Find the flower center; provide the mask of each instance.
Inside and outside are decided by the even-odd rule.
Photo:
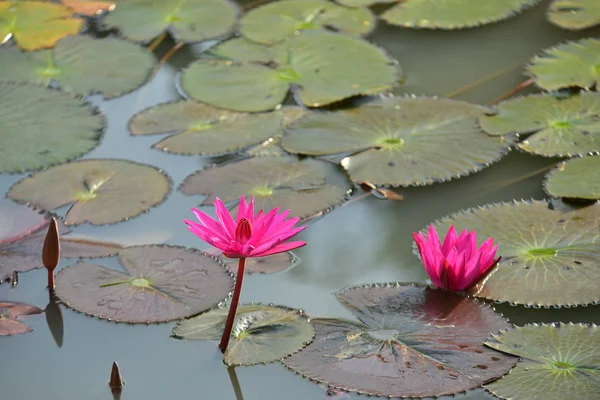
[[[542,257],[540,258],[551,257],[556,256],[558,253],[556,249],[550,248],[534,248],[536,249],[531,249],[527,252],[531,255],[535,257]]]
[[[252,229],[252,225],[247,218],[242,218],[238,223],[236,230],[236,241],[241,244],[245,244],[249,241],[252,236],[253,231]]]

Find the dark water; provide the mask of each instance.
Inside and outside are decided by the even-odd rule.
[[[303,262],[292,270],[272,276],[251,276],[246,279],[242,301],[273,303],[303,309],[313,316],[352,317],[330,294],[348,285],[388,281],[426,281],[426,274],[412,251],[412,233],[435,219],[460,209],[492,202],[545,197],[541,187],[544,170],[557,161],[514,152],[481,173],[444,184],[402,190],[405,202],[388,202],[370,198],[338,208],[309,227],[301,236],[310,244],[296,252]],[[236,399],[227,369],[214,342],[181,341],[168,338],[173,325],[131,326],[104,322],[64,308],[64,344],[58,348],[42,315],[26,320],[36,331],[24,335],[0,338],[1,371],[0,378],[0,400],[96,400],[113,398],[107,384],[113,360],[119,361],[126,384],[122,394],[123,400],[184,399]],[[600,35],[599,29],[576,34],[564,32],[545,21],[544,14],[545,3],[513,19],[473,30],[446,32],[415,31],[382,26],[371,39],[385,48],[399,60],[407,76],[407,84],[394,92],[442,96],[474,81],[512,66],[513,70],[458,97],[464,100],[485,104],[524,80],[520,66],[542,48],[577,37]],[[196,48],[182,50],[149,84],[131,94],[111,101],[93,100],[108,117],[108,131],[102,144],[85,158],[123,158],[154,165],[164,169],[174,180],[175,187],[188,175],[207,162],[201,158],[170,155],[150,149],[157,137],[129,137],[126,124],[133,114],[152,105],[179,98],[173,84],[177,71],[192,59]],[[104,227],[80,226],[75,232],[132,244],[159,242],[204,248],[198,239],[186,230],[182,220],[190,217],[190,208],[198,204],[202,197],[185,197],[175,191],[165,203],[148,213],[128,222]],[[324,397],[325,390],[276,364],[236,368],[242,394],[246,400],[319,399]],[[564,321],[600,323],[600,307],[537,310],[501,305],[496,308],[514,323]],[[44,270],[21,274],[18,288],[0,284],[0,300],[25,302],[44,308],[48,300]],[[21,175],[0,175],[0,190],[5,192]],[[492,398],[480,389],[456,397],[474,399]],[[159,51],[167,51],[169,43],[165,43]],[[117,266],[113,259],[104,265]]]

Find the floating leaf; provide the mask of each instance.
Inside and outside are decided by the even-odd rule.
[[[550,94],[532,95],[509,100],[499,104],[497,115],[483,116],[480,120],[481,128],[491,135],[504,135],[514,133],[521,135],[534,134],[519,144],[519,148],[527,152],[548,157],[584,155],[593,152],[600,152],[600,93],[592,92],[585,92],[566,98],[556,98]]]
[[[516,359],[482,346],[489,333],[508,328],[508,323],[491,308],[484,304],[452,292],[406,284],[384,284],[352,287],[336,293],[337,299],[358,318],[361,322],[333,319],[311,319],[317,333],[314,341],[300,352],[283,360],[284,364],[301,375],[336,388],[371,395],[393,397],[434,397],[453,394],[477,387],[506,373],[516,363]]]
[[[82,0],[81,0],[61,0],[61,3],[65,5],[72,10],[77,14],[89,16],[93,16],[99,14],[103,12],[114,10],[117,0],[111,1]]]
[[[581,399],[590,399],[597,398],[600,391],[600,330],[598,326],[593,325],[554,323],[556,324],[532,324],[511,329],[492,336],[492,340],[484,343],[491,348],[523,358],[515,368],[499,380],[485,386],[485,388],[498,397],[504,399],[527,399],[542,398],[546,400]]]
[[[77,18],[72,18],[73,12],[68,8],[62,5],[38,1],[1,1],[0,6],[0,45],[13,37],[18,45],[25,50],[35,50],[53,47],[57,41],[66,36],[78,34],[85,20]]]
[[[57,85],[64,91],[85,96],[99,91],[107,97],[115,97],[137,89],[147,80],[155,64],[154,57],[151,52],[132,43],[112,37],[97,39],[88,36],[72,36],[59,41],[54,49],[35,52],[23,52],[14,46],[0,50],[0,79],[46,85]]]
[[[554,0],[549,6],[547,14],[548,20],[559,27],[571,30],[579,30],[589,28],[594,26],[600,24],[600,3],[596,0]]]
[[[358,95],[383,91],[398,84],[400,72],[396,62],[386,55],[384,51],[362,40],[324,31],[305,31],[278,46],[268,47],[259,45],[240,38],[229,41],[211,51],[213,58],[204,58],[193,62],[183,74],[181,83],[184,91],[193,98],[220,107],[240,111],[263,111],[273,109],[282,103],[290,87],[298,101],[309,107],[319,107]]]
[[[312,155],[324,155],[350,152],[354,154],[342,160],[342,166],[347,169],[353,182],[368,182],[378,185],[422,185],[448,180],[480,170],[497,160],[508,151],[511,141],[491,137],[482,132],[477,123],[478,117],[489,110],[484,107],[460,101],[422,97],[424,98],[390,98],[376,99],[357,108],[334,112],[312,112],[287,128],[282,144],[288,152]]]
[[[227,0],[194,0],[176,1],[154,0],[128,0],[120,3],[115,10],[104,19],[104,23],[111,27],[119,29],[123,36],[132,40],[140,42],[147,42],[165,32],[169,32],[176,40],[188,43],[202,41],[223,36],[229,33],[235,24],[239,10],[236,4]]]
[[[33,329],[19,321],[20,317],[25,316],[39,314],[43,311],[39,308],[34,306],[24,304],[7,302],[0,302],[0,336],[7,336],[31,332]]]
[[[260,274],[274,274],[288,270],[295,266],[298,262],[298,260],[294,254],[290,252],[286,252],[269,256],[256,258],[248,258],[245,269],[245,275]],[[233,274],[237,275],[238,267],[238,260],[222,257],[222,262],[226,264],[228,268]]]
[[[600,156],[590,156],[586,157],[573,159],[561,163],[547,175],[544,183],[544,187],[546,191],[550,196],[577,199],[587,199],[591,200],[600,199],[600,180],[598,180],[598,173],[600,170]]]
[[[398,2],[398,0],[336,0],[336,2],[345,6],[350,7],[356,7],[369,6],[378,3],[391,3]]]
[[[130,161],[105,159],[107,160],[84,160],[58,166],[36,173],[17,182],[8,192],[7,197],[19,202],[26,202],[30,205],[47,211],[67,205],[72,204],[65,218],[66,225],[76,225],[85,222],[95,225],[114,223],[135,217],[162,203],[169,193],[171,184],[170,178],[162,171],[148,165],[134,163]]]
[[[578,41],[570,42],[545,50],[543,54],[533,58],[528,68],[528,73],[535,78],[537,86],[549,91],[570,87],[580,87],[585,89],[589,89],[596,86],[600,78],[600,40],[589,38]]]
[[[493,204],[450,215],[434,223],[439,232],[447,232],[450,225],[455,225],[458,232],[466,228],[477,231],[480,242],[492,236],[497,242],[502,259],[498,266],[481,285],[476,286],[473,291],[477,296],[493,300],[533,306],[573,306],[600,302],[600,267],[600,203],[574,211],[553,211],[545,201],[531,201]]]
[[[333,166],[328,163],[312,159],[299,160],[291,155],[281,157],[255,157],[201,170],[187,177],[179,189],[186,195],[208,195],[201,205],[212,205],[217,196],[225,202],[239,200],[240,196],[254,196],[257,210],[270,210],[278,206],[282,210],[291,209],[290,215],[304,218],[329,209],[343,202],[349,187],[332,182]]]
[[[230,365],[250,365],[277,361],[298,351],[309,343],[314,338],[314,330],[302,311],[280,306],[267,306],[258,304],[240,305],[237,312],[232,333],[232,340],[225,353],[225,362]],[[197,340],[217,340],[221,339],[228,313],[228,308],[223,307],[180,322],[173,330],[173,335],[178,338]]]
[[[155,323],[171,321],[197,314],[213,307],[226,298],[233,287],[233,278],[222,264],[215,259],[198,251],[177,246],[157,245],[128,247],[119,253],[119,259],[126,273],[98,265],[80,262],[73,266],[62,269],[56,276],[56,293],[63,303],[80,312],[116,322],[143,323]]]
[[[365,35],[371,32],[376,26],[375,16],[366,8],[346,8],[327,1],[319,0],[286,0],[274,2],[251,10],[239,21],[241,34],[252,41],[260,43],[273,44],[281,41],[303,30],[324,29],[332,29],[348,35]]]
[[[12,173],[29,171],[58,164],[81,156],[90,151],[97,145],[103,134],[104,124],[103,118],[85,103],[59,91],[36,86],[19,84],[8,82],[0,82],[0,163],[0,173]]]

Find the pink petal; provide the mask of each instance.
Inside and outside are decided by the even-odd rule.
[[[236,224],[228,209],[227,208],[220,198],[216,198],[214,203],[216,210],[217,216],[222,225],[224,230],[228,232],[229,237],[234,238],[235,236]]]
[[[226,230],[224,230],[222,225],[208,214],[192,207],[192,211],[200,222],[210,230],[218,234],[224,238],[231,238]]]
[[[436,229],[433,225],[430,225],[429,232],[427,239],[429,245],[435,248],[440,248],[441,250],[441,245],[440,241],[439,236]]]
[[[447,255],[452,247],[455,247],[457,238],[456,230],[454,225],[451,225],[446,236],[442,249],[442,254]]]
[[[280,253],[292,250],[306,245],[306,242],[300,241],[296,241],[294,242],[284,243],[276,246],[270,249],[259,254],[252,254],[252,257],[256,257],[260,256],[261,257]]]
[[[247,218],[250,222],[250,220],[247,216],[247,212],[248,206],[247,204],[244,196],[241,196],[239,206],[238,204],[237,223],[239,223],[240,222],[242,218]]]
[[[255,222],[255,215],[254,217],[255,211],[255,200],[253,195],[252,197],[247,210],[247,214],[246,218],[250,220],[252,223],[253,225]],[[262,214],[262,209],[261,212]]]

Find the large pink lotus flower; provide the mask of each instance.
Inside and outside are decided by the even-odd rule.
[[[426,270],[434,284],[441,289],[452,291],[463,291],[471,288],[487,275],[498,262],[501,257],[495,258],[498,248],[493,238],[486,240],[478,250],[477,245],[477,235],[475,231],[469,232],[466,228],[458,237],[455,227],[451,226],[442,245],[434,225],[429,228],[427,239],[421,232],[413,234]]]
[[[261,257],[289,251],[306,245],[305,241],[284,242],[301,232],[307,226],[294,228],[301,218],[293,218],[286,220],[290,209],[279,215],[279,208],[276,208],[265,215],[262,209],[255,217],[254,212],[254,197],[248,205],[244,197],[242,195],[238,209],[237,222],[232,216],[222,201],[218,197],[214,203],[216,210],[218,221],[207,214],[197,209],[192,209],[200,223],[188,220],[183,221],[189,226],[189,230],[205,241],[221,250],[226,257],[235,258]]]

